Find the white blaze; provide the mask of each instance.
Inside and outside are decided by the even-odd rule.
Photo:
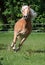
[[[21,11],[21,12],[25,9],[29,7],[27,5],[23,5]]]

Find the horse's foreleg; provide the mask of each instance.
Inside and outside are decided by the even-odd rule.
[[[14,50],[16,47],[16,43],[17,35],[18,34],[14,33],[14,37],[13,41],[11,45],[11,46]]]

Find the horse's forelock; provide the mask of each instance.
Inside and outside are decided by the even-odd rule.
[[[28,7],[27,5],[23,5],[21,9],[21,13],[22,11],[23,10]]]

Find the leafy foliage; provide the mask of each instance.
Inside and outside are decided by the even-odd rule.
[[[18,0],[0,0],[0,3],[3,3],[1,4],[0,9],[1,9],[1,18],[2,18],[2,15],[5,16],[7,20],[7,23],[5,23],[5,21],[2,19],[3,20],[3,23],[2,24],[4,25],[3,23],[5,23],[5,24],[9,24],[9,28],[6,26],[8,30],[9,28],[13,28],[13,26],[17,20],[22,17],[20,10],[22,5],[27,4],[27,5],[30,5],[31,8],[33,8],[37,12],[38,15],[35,20],[33,21],[33,23],[43,23],[43,28],[45,29],[45,3],[44,3],[44,0],[28,0],[28,1],[27,0],[20,0],[18,1]],[[35,24],[33,25],[34,29],[36,28],[34,26],[35,26]],[[12,24],[12,25],[11,24]],[[11,25],[11,26],[10,25]],[[37,26],[37,25],[36,25]],[[42,25],[41,25],[42,26]],[[1,27],[2,27],[2,26]]]

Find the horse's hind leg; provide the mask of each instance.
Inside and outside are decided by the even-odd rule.
[[[27,38],[23,38],[20,43],[16,50],[17,52],[19,50],[23,43],[26,39]]]
[[[22,38],[20,43],[17,49],[17,52],[23,44],[26,39],[27,39],[28,35],[26,35],[26,36]]]
[[[16,47],[16,43],[17,37],[17,33],[14,32],[14,37],[13,41],[11,45],[12,49],[14,49],[15,51]]]
[[[21,47],[23,43],[26,39],[27,38],[23,38],[20,43],[19,46],[20,47]]]

